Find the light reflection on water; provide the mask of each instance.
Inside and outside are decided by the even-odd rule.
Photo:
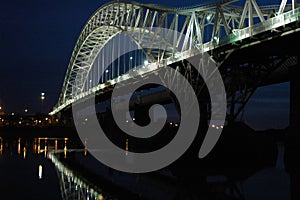
[[[71,193],[77,197],[76,199],[91,199],[104,200],[104,195],[100,189],[96,188],[90,183],[82,177],[78,175],[77,169],[71,169],[65,165],[63,161],[69,153],[74,152],[81,153],[84,157],[87,156],[87,141],[83,142],[85,146],[70,138],[51,138],[47,137],[27,138],[6,138],[0,137],[0,167],[8,166],[9,172],[13,174],[13,177],[8,177],[4,184],[5,186],[8,182],[7,181],[14,183],[17,188],[18,187],[23,188],[30,194],[32,190],[39,190],[35,184],[41,185],[50,179],[52,180],[44,189],[45,193],[48,187],[51,191],[53,187],[53,175],[59,180],[55,184],[60,186],[60,188],[65,188],[60,193],[62,195],[66,193]],[[51,176],[50,175],[49,168],[57,172]],[[45,199],[42,193],[37,195],[41,195],[41,199]],[[0,172],[0,177],[3,181],[3,176]],[[3,186],[0,181],[0,191]],[[21,185],[15,184],[16,181]],[[23,178],[27,176],[31,178]],[[24,182],[25,186],[21,183]]]
[[[75,151],[82,151],[85,156],[87,155],[87,141],[85,141],[83,145],[75,141],[73,141],[69,138],[52,138],[48,137],[26,138],[6,138],[0,137],[0,155],[6,154],[10,154],[12,155],[17,154],[21,156],[25,159],[28,153],[33,154],[38,154],[36,155],[42,154],[46,158],[48,152],[58,153],[62,153],[66,159],[68,152]]]

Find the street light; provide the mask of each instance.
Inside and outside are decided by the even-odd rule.
[[[45,98],[45,93],[43,91],[41,94],[40,100],[41,98],[42,105],[41,112],[43,112],[43,102]]]
[[[132,66],[133,67],[132,65],[133,61],[132,63],[133,58],[134,57],[130,56],[129,64],[129,68],[130,70]]]
[[[105,72],[106,74],[106,81],[110,80],[109,79],[109,70],[107,68]]]
[[[89,88],[89,89],[92,88],[92,80],[89,80],[90,85]]]

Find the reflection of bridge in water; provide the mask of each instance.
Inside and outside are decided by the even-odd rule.
[[[83,156],[87,156],[87,149],[83,146],[77,141],[66,138],[44,138],[42,137],[30,139],[31,138],[17,138],[9,139],[0,137],[0,155],[3,160],[2,156],[6,157],[13,154],[19,155],[19,157],[25,160],[29,157],[32,159],[32,157],[40,157],[47,158],[52,161],[56,168],[57,174],[60,182],[60,186],[62,199],[97,199],[99,200],[104,199],[101,189],[96,187],[93,188],[93,184],[92,184],[83,177],[82,177],[68,168],[62,161],[58,159],[61,155],[62,160],[67,158],[67,155],[71,153],[82,153]],[[43,172],[49,167],[43,166],[47,164],[41,160],[39,164],[41,165],[35,167],[38,169],[38,174],[36,177],[40,179],[46,178],[43,176],[50,176],[49,172]]]
[[[209,71],[203,63],[200,67],[207,77],[201,77],[190,64],[188,60],[204,53],[208,53],[218,68],[224,81],[227,97],[227,106],[226,125],[234,121],[258,87],[289,81],[292,83],[291,116],[291,127],[297,121],[299,110],[296,104],[296,88],[299,87],[295,77],[300,72],[297,68],[297,56],[294,50],[299,44],[299,21],[300,11],[296,0],[289,1],[283,0],[277,5],[258,5],[256,0],[245,0],[243,7],[237,6],[234,1],[227,0],[194,7],[178,9],[162,7],[155,5],[146,5],[138,3],[120,2],[109,3],[97,10],[86,24],[78,39],[71,57],[58,102],[50,114],[68,118],[72,105],[79,105],[91,96],[96,93],[96,102],[100,104],[110,99],[111,93],[117,83],[125,86],[138,80],[143,81],[149,76],[163,70],[167,66],[174,69],[175,73],[166,73],[160,78],[166,80],[167,84],[175,86],[180,93],[185,91],[187,85],[177,84],[176,78],[180,72],[189,81],[198,97],[205,123],[211,120],[210,103],[203,79],[210,77],[214,72]],[[134,98],[130,108],[134,111],[133,121],[143,121],[137,114],[140,108],[146,108],[155,103],[173,103],[177,109],[177,103],[165,88],[161,89],[156,85],[149,85],[139,90]],[[125,32],[129,42],[122,39],[120,35]],[[82,124],[87,123],[88,116],[82,116]],[[100,114],[102,118],[111,119],[105,115]],[[212,125],[221,129],[221,126]]]

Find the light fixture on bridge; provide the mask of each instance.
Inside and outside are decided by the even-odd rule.
[[[145,60],[144,63],[144,65],[148,65],[149,64],[148,60]]]
[[[131,56],[130,59],[131,60],[134,58]]]
[[[108,69],[104,72],[108,73],[110,71]]]
[[[207,15],[206,20],[208,21],[212,18],[212,14],[208,14],[210,15]]]
[[[219,38],[216,36],[214,36],[213,40],[214,38],[214,42],[219,43]]]

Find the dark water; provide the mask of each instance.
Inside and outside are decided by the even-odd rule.
[[[112,182],[116,185],[129,188],[129,191],[140,194],[140,199],[146,199],[183,200],[202,199],[206,200],[215,199],[230,199],[235,200],[239,199],[254,200],[290,200],[290,178],[286,171],[285,171],[283,159],[284,150],[282,144],[278,144],[279,150],[278,159],[273,167],[263,168],[258,170],[250,176],[242,180],[230,180],[226,174],[222,175],[212,175],[206,176],[204,180],[198,179],[195,172],[195,178],[191,178],[189,182],[183,183],[175,177],[167,170],[162,170],[156,173],[136,174],[129,174],[116,171],[105,166],[90,157],[85,157],[81,154],[72,155],[72,160],[81,160],[86,169],[93,172],[97,175],[104,177]],[[243,169],[236,168],[236,173],[243,173]],[[191,169],[191,166],[187,166],[185,170]]]
[[[290,175],[286,172],[284,158],[285,152],[284,143],[277,143],[277,158],[274,165],[258,169],[250,176],[240,180],[230,180],[226,174],[210,174],[201,179],[197,179],[195,171],[195,178],[190,178],[191,182],[184,183],[169,170],[165,169],[153,173],[139,174],[130,174],[116,171],[103,165],[92,157],[89,153],[85,154],[81,151],[77,152],[71,150],[83,148],[75,139],[63,138],[44,138],[46,137],[24,138],[0,138],[0,199],[41,199],[52,200],[61,199],[61,194],[59,182],[56,169],[50,160],[45,155],[50,151],[59,153],[61,160],[71,166],[74,171],[101,188],[108,191],[118,197],[117,199],[156,199],[173,200],[178,199],[182,200],[199,199],[216,199],[277,200],[287,200],[291,199]],[[208,195],[204,192],[200,194],[198,192],[203,190],[203,185],[210,194]],[[244,170],[236,166],[235,170],[237,174]],[[186,173],[190,170],[192,166],[186,166]],[[41,173],[40,166],[43,168]]]
[[[61,199],[59,183],[56,170],[52,162],[45,157],[45,140],[38,138],[24,139],[26,138],[0,138],[0,199],[34,199],[38,200],[42,199],[51,200]],[[51,147],[49,138],[48,141],[49,145],[47,147]],[[38,147],[39,140],[41,142]]]

